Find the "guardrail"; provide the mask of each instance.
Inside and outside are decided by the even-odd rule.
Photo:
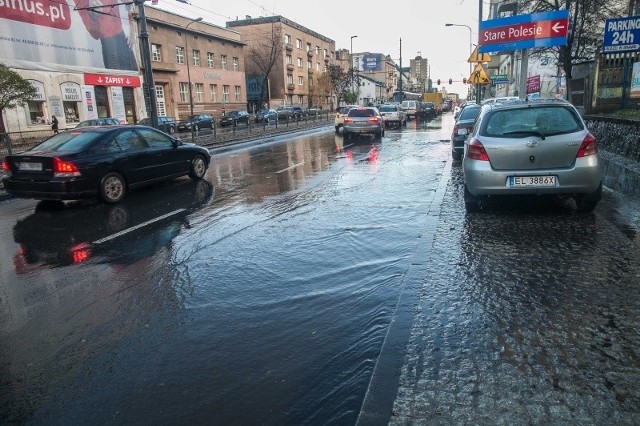
[[[204,145],[213,145],[239,139],[255,138],[265,134],[271,134],[282,133],[293,130],[315,127],[333,122],[333,112],[323,111],[317,114],[295,119],[273,121],[269,123],[255,123],[252,115],[248,125],[231,126],[223,128],[207,129],[195,132],[194,142]],[[13,132],[0,134],[0,161],[7,155],[27,150],[53,135],[53,130]],[[191,141],[191,132],[177,132],[173,136],[185,141]]]

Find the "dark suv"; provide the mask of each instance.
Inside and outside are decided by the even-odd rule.
[[[219,121],[220,126],[224,127],[231,125],[236,126],[239,124],[243,123],[248,125],[249,121],[249,114],[245,111],[238,110],[234,110],[229,112],[224,115],[226,116],[221,117]]]
[[[158,124],[157,128],[163,132],[171,134],[175,133],[176,129],[176,122],[174,118],[166,116],[158,116]],[[137,124],[151,126],[152,124],[150,118],[142,118]]]
[[[286,107],[281,107],[277,109],[278,113],[279,120],[299,120],[305,117],[305,112],[303,108],[294,106],[284,106]]]

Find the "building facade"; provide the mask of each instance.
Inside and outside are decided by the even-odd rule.
[[[20,7],[13,8],[14,3],[5,5],[6,13],[0,15],[0,21],[5,37],[0,38],[0,58],[5,65],[32,83],[38,95],[26,104],[15,109],[3,111],[5,127],[8,132],[48,131],[53,115],[58,119],[60,129],[75,126],[79,121],[100,117],[116,117],[123,123],[132,123],[145,114],[145,108],[138,50],[137,27],[133,5],[109,5],[106,13],[98,7],[91,8],[71,7],[65,2],[49,2],[44,6],[47,13],[39,14]]]
[[[278,43],[277,49],[273,50],[278,54],[267,76],[268,86],[264,88],[267,98],[262,100],[272,108],[287,105],[328,108],[336,102],[332,93],[327,92],[320,95],[314,92],[314,87],[335,57],[335,42],[328,38],[290,20],[281,16],[250,18],[227,22],[227,28],[238,31],[247,45],[246,53],[248,57],[246,65],[247,74],[265,76],[265,70],[257,63],[260,58],[268,55],[274,43]]]
[[[181,119],[189,118],[193,102],[193,114],[205,113],[219,118],[224,112],[236,109],[247,110],[247,95],[244,47],[240,33],[195,19],[191,19],[156,8],[146,7],[146,13],[151,53],[151,60],[159,116],[166,115]]]

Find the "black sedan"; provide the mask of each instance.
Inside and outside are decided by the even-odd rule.
[[[232,126],[236,126],[242,123],[248,125],[249,121],[249,115],[246,111],[236,110],[225,114],[225,116],[221,117],[219,121],[220,126],[224,127],[232,125]]]
[[[213,129],[215,125],[215,118],[208,114],[198,114],[187,118],[187,119],[178,123],[177,130],[182,132],[183,131],[191,131],[193,125],[193,130],[197,132],[201,129]]]
[[[46,200],[69,200],[98,197],[108,203],[116,203],[124,198],[128,190],[155,182],[171,179],[187,175],[194,179],[202,179],[210,162],[210,155],[207,149],[193,144],[184,143],[158,130],[145,126],[122,125],[105,127],[90,127],[70,130],[53,136],[35,147],[22,153],[6,156],[1,165],[6,174],[3,180],[5,190],[16,197]]]

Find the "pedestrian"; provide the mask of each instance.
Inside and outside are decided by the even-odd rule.
[[[58,128],[58,121],[56,117],[54,116],[52,116],[51,125],[51,127],[54,133],[55,134],[59,133]]]

